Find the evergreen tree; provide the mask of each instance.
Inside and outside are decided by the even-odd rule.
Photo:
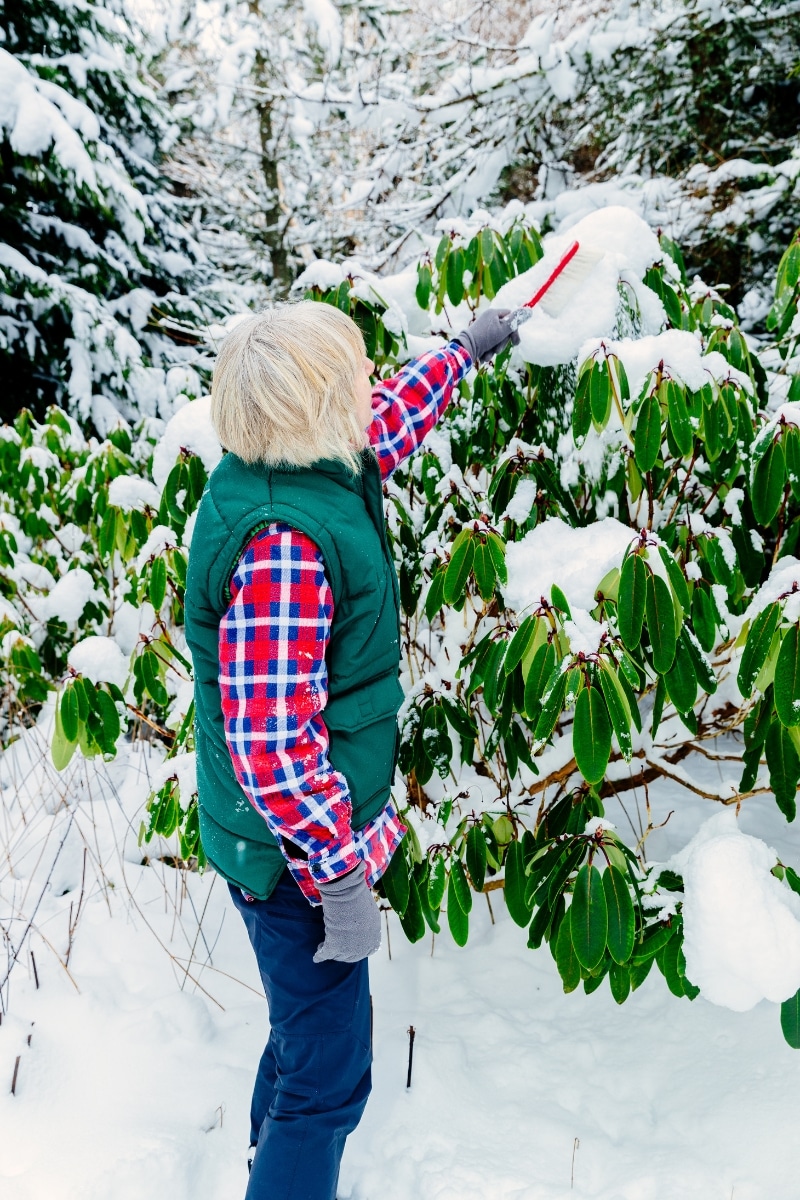
[[[156,413],[163,392],[163,368],[187,358],[187,343],[198,342],[195,328],[219,308],[209,288],[210,271],[163,172],[165,157],[178,130],[160,112],[152,85],[146,78],[120,0],[102,5],[56,0],[4,0],[0,9],[0,267],[3,296],[0,311],[0,347],[6,384],[1,403],[4,420],[25,406],[39,412],[52,401],[67,406],[105,431],[117,408],[127,417]]]

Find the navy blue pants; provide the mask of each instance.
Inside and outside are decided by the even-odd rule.
[[[272,895],[266,901],[246,900],[239,889],[230,886],[231,895],[244,920],[256,956],[269,1008],[270,1035],[258,1069],[251,1107],[251,1145],[257,1146],[245,1200],[334,1200],[345,1141],[361,1119],[371,1088],[370,1000],[367,958],[353,964],[330,961],[313,963],[313,955],[324,938],[322,907],[311,906],[288,871],[284,871]]]

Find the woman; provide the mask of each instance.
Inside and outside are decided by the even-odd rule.
[[[271,1032],[257,1074],[251,1109],[251,1172],[246,1200],[334,1200],[344,1142],[362,1115],[372,1083],[368,957],[380,947],[380,915],[372,890],[406,831],[389,796],[398,751],[396,717],[400,704],[397,582],[384,526],[382,483],[416,448],[441,416],[457,384],[473,364],[489,358],[513,338],[502,312],[488,311],[449,344],[407,363],[395,377],[372,388],[362,334],[351,319],[333,306],[302,301],[244,319],[228,334],[216,363],[212,391],[212,420],[227,454],[212,474],[200,505],[192,540],[186,595],[186,632],[194,663],[200,835],[210,863],[226,880],[252,942],[268,1001]]]

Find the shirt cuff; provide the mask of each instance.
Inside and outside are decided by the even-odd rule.
[[[335,840],[330,842],[320,851],[310,854],[308,858],[308,864],[310,873],[315,882],[320,883],[331,881],[354,869],[361,860],[356,848],[355,842],[351,836],[346,840]]]
[[[473,359],[468,349],[460,341],[452,340],[446,348],[455,356],[459,358],[462,368],[462,377],[474,366]]]

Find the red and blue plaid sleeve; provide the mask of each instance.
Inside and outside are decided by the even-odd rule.
[[[456,386],[473,365],[471,356],[460,343],[452,342],[442,348],[428,352],[410,361],[393,377],[378,384],[372,391],[373,420],[366,433],[379,461],[382,478],[387,479],[397,467],[419,447],[427,433],[434,427],[444,412]]]
[[[325,655],[334,605],[319,549],[310,538],[288,526],[276,522],[251,539],[231,579],[231,601],[219,628],[220,685],[226,736],[238,780],[254,806],[263,815],[292,867],[297,860],[297,875],[307,883],[332,879],[356,866],[359,860],[351,828],[351,803],[347,782],[327,761],[328,735],[321,715],[327,701],[327,674]],[[285,837],[298,850],[291,856],[281,838]],[[316,888],[306,887],[307,894],[316,894]]]

